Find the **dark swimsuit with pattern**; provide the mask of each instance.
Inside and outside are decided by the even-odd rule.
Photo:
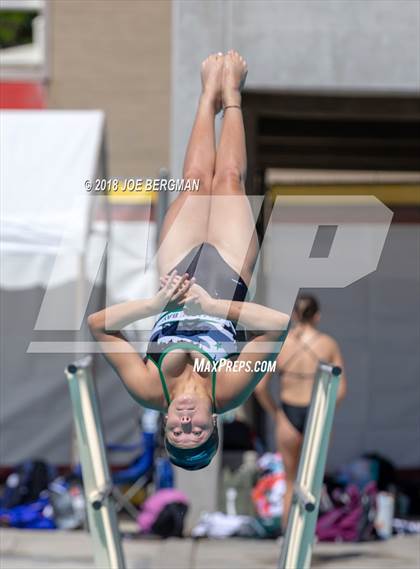
[[[195,277],[196,283],[207,291],[213,298],[217,298],[238,301],[244,301],[248,292],[246,283],[226,262],[215,247],[209,243],[205,242],[193,248],[172,270],[176,269],[179,274],[188,273],[190,278]],[[158,337],[152,333],[150,340],[154,344],[152,350],[150,343],[146,355],[158,363],[161,351],[165,348],[165,344],[158,344]],[[246,341],[245,332],[234,323],[226,320],[226,334],[234,335],[236,341]],[[176,335],[177,322],[173,322],[165,328],[167,334]],[[184,339],[185,341],[185,331],[183,331]]]

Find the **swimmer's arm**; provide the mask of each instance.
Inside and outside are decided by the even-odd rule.
[[[110,365],[114,369],[133,398],[144,406],[151,397],[150,389],[152,383],[149,379],[149,371],[141,357],[120,330],[130,323],[153,314],[153,304],[148,300],[134,300],[108,307],[90,315],[87,320],[90,331],[99,344],[101,351]]]
[[[89,327],[93,330],[100,331],[105,334],[110,333],[112,336],[112,331],[119,331],[131,323],[158,314],[170,303],[176,303],[179,298],[182,298],[191,286],[191,282],[186,274],[180,278],[174,270],[170,275],[167,276],[165,282],[157,293],[152,297],[148,299],[133,300],[111,306],[89,316],[88,321]]]
[[[236,301],[220,299],[212,297],[200,285],[194,284],[188,292],[180,302],[187,314],[200,314],[202,313],[230,320],[238,323],[250,330],[269,331],[283,331],[287,329],[289,323],[290,317],[286,314],[259,304],[248,302]]]
[[[141,357],[121,332],[124,327],[131,323],[158,313],[170,302],[175,302],[185,294],[191,285],[191,281],[185,275],[179,278],[174,270],[164,282],[156,295],[150,299],[134,300],[108,307],[89,316],[88,323],[90,330],[99,343],[102,351],[107,360],[115,370],[122,380],[126,388],[136,401],[146,407],[160,410],[159,405],[161,391],[158,387],[158,382],[151,380],[151,373]]]
[[[271,379],[273,374],[272,372],[268,372],[255,387],[254,394],[257,400],[263,409],[270,415],[275,419],[278,410],[277,406],[270,392],[269,387],[269,383]]]
[[[267,361],[274,363],[282,348],[285,338],[285,331],[269,331],[256,337],[245,345],[238,357],[233,365],[233,369],[224,368],[219,365],[218,376],[218,382],[216,388],[216,405],[219,413],[224,412],[235,408],[244,403],[254,391],[259,383],[267,373],[267,368],[264,368],[263,362]]]
[[[211,315],[231,320],[240,324],[250,330],[264,330],[273,331],[278,330],[282,331],[286,330],[289,323],[290,317],[286,314],[259,304],[248,302],[243,302],[209,298],[205,307],[205,312]]]
[[[105,327],[105,310],[88,316],[88,324],[92,334],[99,343],[102,353],[121,379],[128,392],[137,402],[146,407],[155,408],[153,404],[154,395],[151,390],[153,381],[149,381],[150,372],[140,356],[119,330],[112,331]],[[116,316],[113,310],[113,323],[114,327],[121,317],[120,310]],[[127,306],[122,309],[122,315],[126,315]]]
[[[119,331],[131,323],[154,315],[158,313],[159,309],[156,302],[152,299],[145,299],[129,301],[111,306],[88,316],[88,323],[91,330],[99,330],[105,333],[112,334],[112,331]]]
[[[90,315],[88,319],[88,324],[92,334],[98,342],[102,353],[121,379],[125,387],[132,397],[144,407],[155,408],[154,403],[156,396],[152,391],[153,382],[151,380],[149,370],[141,357],[120,330],[130,323],[154,314],[155,307],[149,299],[130,301],[112,306]]]

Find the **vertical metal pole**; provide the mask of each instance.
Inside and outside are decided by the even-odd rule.
[[[107,462],[100,415],[96,391],[90,369],[92,361],[92,357],[88,356],[70,366],[64,371],[68,380],[71,397],[82,471],[87,511],[94,552],[95,564],[98,569],[125,569],[125,565],[114,504],[111,493],[112,487],[112,481]]]
[[[331,430],[335,410],[337,391],[341,369],[327,364],[321,364],[316,377],[311,399],[298,471],[284,542],[279,561],[279,569],[309,569],[310,566],[321,492]]]

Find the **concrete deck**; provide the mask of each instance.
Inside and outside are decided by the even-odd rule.
[[[213,540],[170,539],[165,541],[133,537],[122,540],[128,569],[276,569],[280,547],[275,540],[264,541],[239,539]],[[8,529],[0,529],[1,560],[0,565],[2,569],[89,569],[94,567],[90,539],[87,533],[80,531],[67,532],[59,531],[32,531]],[[420,565],[420,535],[394,537],[386,542],[372,542],[361,544],[315,544],[312,566],[321,569],[345,569],[349,568],[370,569],[418,569]]]

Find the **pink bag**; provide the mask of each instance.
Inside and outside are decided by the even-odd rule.
[[[185,512],[189,504],[187,496],[180,491],[172,488],[165,488],[158,491],[146,500],[143,505],[142,509],[137,518],[137,522],[139,526],[141,533],[151,533],[154,529],[156,523],[159,517],[166,508],[174,504],[179,504],[183,506],[183,511]]]
[[[364,488],[361,493],[357,486],[352,484],[347,486],[338,496],[335,492],[334,498],[338,505],[318,518],[316,529],[316,535],[320,541],[339,541],[356,542],[372,540],[376,538],[376,533],[374,527],[374,522],[376,514],[376,508],[377,486],[375,482],[370,482]]]

